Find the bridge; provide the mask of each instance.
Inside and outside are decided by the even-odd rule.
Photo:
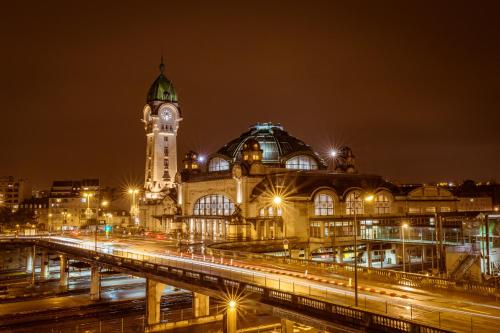
[[[92,243],[62,238],[43,239],[39,238],[27,238],[23,239],[8,239],[9,243],[32,247],[35,254],[35,247],[59,253],[61,270],[60,279],[61,286],[68,282],[65,270],[68,257],[76,258],[92,265],[90,298],[97,300],[100,298],[99,267],[105,267],[142,277],[147,278],[147,331],[154,331],[161,328],[160,317],[160,296],[166,284],[192,291],[194,295],[193,308],[195,316],[202,318],[208,316],[209,312],[210,297],[215,297],[224,301],[228,305],[224,315],[226,332],[236,332],[237,322],[237,306],[250,302],[256,302],[269,308],[285,320],[283,332],[288,332],[286,321],[296,321],[331,330],[342,330],[380,332],[447,332],[433,326],[439,326],[434,318],[426,318],[428,313],[416,304],[411,310],[410,316],[396,316],[387,314],[388,302],[406,307],[409,301],[405,295],[380,294],[368,293],[364,295],[365,308],[369,305],[370,310],[364,310],[347,304],[353,296],[352,288],[336,281],[287,271],[276,271],[264,269],[231,259],[218,258],[209,256],[186,255],[182,253],[155,253],[132,249],[128,250],[120,250],[103,246],[95,248]],[[449,310],[448,315],[459,316],[461,311]],[[483,315],[482,320],[495,319]]]

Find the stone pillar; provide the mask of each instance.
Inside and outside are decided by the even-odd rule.
[[[290,255],[292,259],[300,259],[300,254],[301,250],[299,249],[291,249],[290,251]]]
[[[26,265],[26,271],[27,273],[31,273],[34,271],[35,267],[35,261],[34,250],[35,246],[32,247],[28,248],[27,247],[26,256],[27,254]]]
[[[238,226],[233,224],[230,224],[227,229],[228,229],[227,235],[227,239],[231,239],[232,240],[238,238]]]
[[[366,243],[367,257],[368,268],[371,268],[372,266],[372,252],[371,245],[370,243]]]
[[[68,283],[68,276],[69,270],[67,264],[67,257],[63,255],[60,255],[60,277],[59,286],[65,288],[67,287]],[[66,272],[66,269],[68,269],[68,272]]]
[[[42,253],[40,267],[40,278],[43,279],[47,279],[49,276],[49,256],[47,250],[42,250]]]
[[[281,333],[293,333],[294,331],[294,322],[286,319],[281,319]]]
[[[90,296],[91,300],[95,301],[99,301],[101,298],[101,287],[100,268],[97,266],[92,266],[91,269],[91,275],[90,292]]]
[[[193,308],[193,313],[194,317],[201,317],[208,316],[209,314],[209,296],[208,296],[194,292],[193,293],[193,300],[192,304]]]
[[[146,286],[146,310],[147,324],[151,325],[159,323],[161,319],[161,315],[160,308],[161,297],[166,286],[165,284],[149,279],[147,279]]]
[[[344,255],[343,251],[343,247],[338,247],[337,250],[338,259],[338,263],[343,263],[343,259]]]
[[[237,309],[235,308],[228,307],[228,308],[224,316],[223,323],[223,332],[226,333],[236,333],[237,331]]]

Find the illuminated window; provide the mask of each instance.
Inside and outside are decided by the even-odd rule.
[[[314,202],[315,208],[315,215],[333,215],[333,200],[331,196],[326,194],[318,194],[320,195],[316,195]]]
[[[390,212],[390,202],[387,196],[383,194],[378,194],[376,196],[375,194],[375,199],[374,206],[376,215],[377,214],[389,214]]]
[[[347,195],[346,200],[346,213],[347,215],[351,215],[355,213],[356,211],[356,214],[363,214],[364,210],[363,201],[361,197],[361,193],[358,191],[352,191]]]
[[[220,171],[229,170],[229,163],[228,161],[224,159],[219,157],[214,157],[216,158],[211,159],[209,163],[209,170],[210,172],[215,171]]]
[[[310,170],[314,170],[319,169],[315,160],[309,156],[304,155],[300,155],[298,156],[293,157],[286,161],[286,168],[289,169]]]
[[[195,203],[193,211],[194,215],[213,215],[228,216],[234,213],[234,203],[228,198],[222,195],[208,195],[201,198]]]
[[[264,217],[268,216],[266,217],[282,216],[283,211],[281,207],[278,207],[270,206],[266,208],[261,208],[259,211],[259,216]]]
[[[310,225],[310,237],[313,238],[320,238],[321,236],[321,223],[319,222],[311,222]]]

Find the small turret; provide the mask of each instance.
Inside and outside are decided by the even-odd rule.
[[[183,161],[184,170],[191,171],[197,171],[199,170],[198,157],[198,153],[197,153],[193,151],[189,151],[185,156],[184,160]]]
[[[244,163],[248,163],[251,164],[255,162],[262,162],[262,159],[263,151],[260,147],[260,145],[258,141],[252,138],[249,138],[244,144],[241,152],[242,154],[242,159]]]

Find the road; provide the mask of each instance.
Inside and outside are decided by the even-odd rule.
[[[221,263],[219,258],[201,257],[180,256],[169,250],[169,245],[162,242],[134,240],[116,242],[102,241],[97,245],[101,251],[111,254],[164,263],[180,265],[234,279],[251,282],[286,291],[291,291],[298,294],[304,294],[331,301],[338,304],[353,305],[354,293],[351,288],[339,284],[346,282],[344,277],[340,276],[336,277],[314,276],[294,272],[281,265],[272,270],[258,263],[240,261],[232,263],[226,260]],[[386,313],[392,316],[415,320],[428,325],[437,326],[459,332],[483,331],[481,332],[493,331],[500,323],[500,308],[497,303],[487,298],[471,297],[443,292],[430,292],[397,286],[392,286],[371,281],[360,281],[366,288],[375,290],[379,292],[359,291],[359,306],[368,310],[380,313]],[[54,241],[69,241],[76,246],[93,248],[93,244],[90,240],[59,237]],[[394,297],[390,294],[401,295],[401,288],[405,288],[404,294],[409,298]],[[330,283],[332,278],[336,278],[336,284]],[[386,294],[381,294],[381,289]]]

